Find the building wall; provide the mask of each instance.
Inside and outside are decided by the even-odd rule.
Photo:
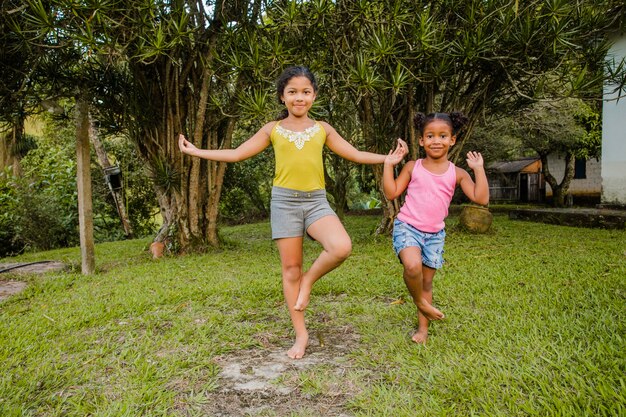
[[[611,85],[605,85],[602,118],[603,135],[602,140],[602,203],[607,204],[626,205],[626,130],[624,126],[624,119],[626,115],[626,97],[622,97],[618,102],[616,99],[618,94],[612,91]],[[614,59],[617,63],[626,57],[626,34],[617,34],[613,37],[614,44],[609,51],[607,59]]]
[[[586,179],[573,179],[570,184],[569,193],[575,196],[600,197],[602,190],[602,177],[601,173],[602,169],[600,160],[592,159],[586,161]],[[548,163],[551,174],[556,178],[558,182],[561,182],[565,173],[565,162],[564,157],[556,154],[550,154],[548,158]],[[552,193],[551,187],[546,182],[546,195],[551,197]]]

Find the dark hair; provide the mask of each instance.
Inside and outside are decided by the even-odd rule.
[[[424,113],[418,112],[414,117],[414,124],[417,130],[422,134],[427,125],[436,120],[441,120],[447,123],[451,127],[453,135],[456,135],[460,130],[463,127],[467,124],[468,118],[460,112],[442,113],[432,113],[425,115]]]
[[[314,75],[307,67],[301,66],[293,66],[285,69],[282,73],[278,78],[276,82],[276,88],[277,98],[279,103],[283,104],[281,97],[287,84],[292,78],[297,77],[304,77],[308,78],[312,85],[315,93],[317,93],[318,88],[316,80]],[[288,110],[284,108],[278,116],[276,120],[282,120],[288,116]]]

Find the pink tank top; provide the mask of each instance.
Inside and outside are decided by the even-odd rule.
[[[455,165],[450,161],[448,171],[440,175],[433,174],[422,166],[422,159],[417,159],[411,174],[411,179],[408,185],[405,201],[398,214],[397,218],[421,231],[429,233],[436,233],[444,229],[445,225],[444,219],[448,216],[448,209],[456,187],[456,174]]]

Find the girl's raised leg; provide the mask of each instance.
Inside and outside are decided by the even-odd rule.
[[[322,245],[323,250],[308,270],[302,276],[299,294],[293,309],[299,311],[304,311],[308,305],[313,284],[320,278],[340,265],[351,253],[352,247],[350,238],[338,217],[330,215],[321,218],[313,223],[307,230],[308,234]]]
[[[276,243],[278,248],[281,260],[282,278],[283,289],[284,295],[296,337],[294,344],[288,351],[287,354],[291,359],[298,359],[303,357],[308,343],[308,333],[305,325],[304,312],[299,311],[294,308],[300,289],[302,277],[303,247],[302,249],[303,237],[288,238],[276,239]]]
[[[401,260],[404,268],[403,277],[406,285],[418,310],[430,320],[439,320],[444,318],[444,314],[433,306],[429,301],[424,298],[423,291],[423,266],[420,248],[411,246],[401,250],[399,254]]]

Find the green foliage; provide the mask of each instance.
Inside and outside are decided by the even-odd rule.
[[[23,177],[13,178],[8,171],[2,172],[0,202],[2,209],[2,235],[3,249],[7,248],[5,254],[25,249],[36,250],[73,246],[79,244],[74,129],[69,119],[54,120],[46,119],[44,133],[41,138],[32,138],[35,145],[21,161]],[[155,231],[154,211],[157,205],[153,187],[135,150],[127,141],[121,138],[115,138],[104,142],[113,161],[122,166],[126,210],[136,236],[144,236]],[[94,160],[91,165],[92,187],[93,192],[94,234],[96,241],[116,240],[124,238],[120,220],[110,192],[104,181],[102,168]]]
[[[150,177],[155,185],[165,193],[181,189],[180,188],[181,178],[181,173],[171,164],[164,158],[160,157],[154,157],[148,165]]]
[[[19,237],[17,236],[16,225],[18,218],[19,199],[17,194],[15,185],[16,179],[13,175],[11,167],[6,167],[0,174],[0,257],[10,256],[18,253],[22,251],[24,247],[24,243],[20,241]]]
[[[467,145],[482,152],[487,161],[500,160],[509,160],[524,156],[541,155],[570,152],[579,157],[587,158],[599,156],[601,145],[601,126],[599,114],[581,100],[575,99],[566,99],[552,102],[539,102],[518,111],[507,117],[492,117],[487,119],[476,129],[474,138]]]
[[[601,156],[602,137],[602,128],[601,111],[597,110],[586,104],[584,102],[573,116],[579,126],[583,127],[585,132],[579,141],[579,145],[575,152],[576,157],[587,159],[598,158]]]
[[[512,130],[501,127],[508,122],[512,123],[511,119],[503,118],[499,118],[499,120],[490,119],[476,127],[471,138],[466,141],[465,146],[466,150],[473,150],[481,153],[486,163],[497,161],[513,160],[525,156],[535,155],[535,151],[526,149],[521,140]],[[529,153],[532,155],[525,155]]]
[[[40,144],[36,149],[32,150],[22,159],[23,177],[17,184],[17,191],[20,203],[18,207],[16,227],[17,233],[30,249],[47,249],[78,245],[78,223],[75,157],[70,147],[63,147],[45,146]]]
[[[553,152],[564,152],[578,149],[585,134],[584,129],[577,123],[575,116],[580,110],[582,104],[581,100],[570,99],[551,103],[542,102],[534,104],[531,108],[520,111],[512,127],[513,132],[524,141],[527,146],[533,149],[540,155],[546,155]]]
[[[12,149],[10,151],[12,155],[22,158],[27,155],[29,151],[33,149],[37,146],[35,138],[31,135],[23,135],[20,141],[13,143]]]

